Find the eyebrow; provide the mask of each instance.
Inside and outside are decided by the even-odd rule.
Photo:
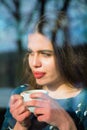
[[[49,50],[45,49],[47,50],[39,50],[36,52],[40,53],[45,52],[50,53],[54,53],[54,51],[53,50]],[[32,51],[29,47],[28,50],[30,53]]]

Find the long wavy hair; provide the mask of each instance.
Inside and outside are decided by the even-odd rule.
[[[50,39],[51,43],[52,43],[56,58],[56,64],[57,64],[59,69],[58,70],[62,76],[65,82],[72,84],[76,87],[80,86],[82,87],[86,87],[87,85],[87,43],[78,43],[80,42],[73,43],[71,39],[72,36],[70,32],[69,24],[69,20],[63,13],[59,14],[59,13],[53,17],[50,18],[49,15],[46,15],[41,18],[36,26],[34,31],[32,32],[38,32],[44,35]],[[28,59],[28,55],[27,53],[24,59],[24,63],[25,67],[24,66],[25,72],[25,79],[27,80],[31,87],[31,89],[36,89],[42,87],[38,85],[37,85],[30,68],[29,66]]]

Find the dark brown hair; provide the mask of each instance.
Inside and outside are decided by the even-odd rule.
[[[50,20],[49,15],[47,15],[41,18],[35,29],[35,31],[36,31],[44,35],[49,38],[52,43],[56,57],[56,63],[58,64],[59,70],[61,74],[65,81],[66,82],[70,83],[71,84],[75,84],[73,85],[77,87],[79,86],[83,86],[83,87],[87,86],[87,43],[73,43],[71,39],[71,35],[69,29],[69,23],[67,17],[66,17],[62,14],[58,14],[58,15]],[[26,54],[24,62],[25,64],[26,79],[28,79],[29,84],[35,88],[41,87],[37,85],[31,71],[29,67],[28,60],[28,55]],[[60,35],[59,35],[62,31],[62,38],[60,38]]]

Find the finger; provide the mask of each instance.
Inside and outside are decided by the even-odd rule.
[[[37,115],[43,115],[47,114],[48,115],[49,114],[49,110],[46,108],[38,108],[40,107],[34,109],[34,114]]]
[[[14,104],[18,99],[22,99],[22,96],[18,95],[12,95],[10,99],[10,104]]]
[[[10,104],[10,108],[14,110],[15,112],[16,109],[20,109],[21,107],[25,107],[22,100],[18,100],[17,102],[11,105]]]
[[[38,115],[37,116],[37,120],[40,122],[47,122],[47,121],[46,117],[47,118],[44,114],[40,114]]]
[[[25,112],[26,111],[27,111],[26,107],[25,106],[21,106],[21,107],[14,109],[16,110],[12,109],[11,110],[17,114],[18,115],[19,115]]]
[[[24,120],[32,114],[28,111],[25,111],[25,112],[19,115],[15,115],[15,113],[13,116],[16,120],[20,122]]]
[[[12,115],[15,119],[18,119],[18,117],[20,118],[20,116],[24,115],[24,113],[28,113],[28,114],[31,114],[31,112],[29,110],[27,110],[27,108],[23,106],[21,106],[20,108],[14,109],[13,108],[10,108],[10,111]],[[26,114],[25,115],[26,115]]]
[[[40,107],[47,107],[48,106],[48,102],[46,100],[38,99],[35,99],[25,102],[25,106],[29,106]]]
[[[48,95],[40,92],[35,93],[37,92],[33,93],[29,96],[32,98],[38,98],[43,99],[47,99]]]

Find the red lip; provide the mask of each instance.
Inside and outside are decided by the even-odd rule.
[[[35,78],[39,79],[43,77],[45,74],[45,72],[33,72]]]

